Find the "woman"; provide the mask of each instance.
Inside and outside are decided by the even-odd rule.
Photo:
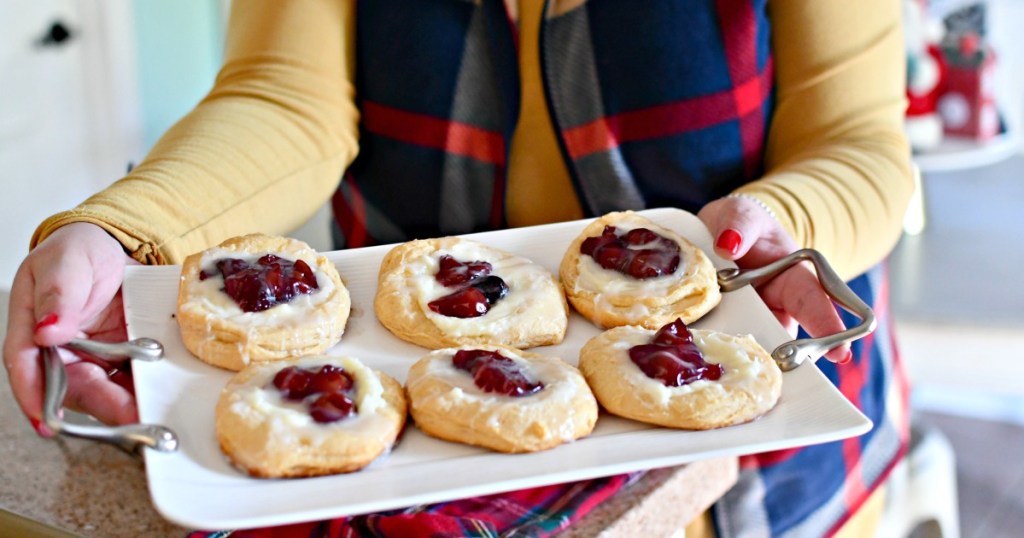
[[[901,132],[905,75],[897,4],[876,0],[854,3],[799,0],[691,2],[533,1],[375,1],[313,0],[285,2],[264,0],[233,3],[225,65],[208,97],[167,133],[130,175],[73,210],[53,216],[40,226],[13,286],[4,358],[18,402],[41,435],[49,434],[40,421],[41,383],[37,346],[63,344],[81,331],[98,340],[125,337],[118,290],[126,263],[171,263],[233,235],[258,231],[287,234],[332,196],[339,246],[351,247],[599,215],[612,210],[672,206],[698,212],[715,239],[717,253],[745,267],[761,266],[802,246],[817,248],[885,320],[883,272],[876,267],[894,245],[912,188],[907,145]],[[715,531],[722,536],[752,532],[817,536],[870,524],[882,497],[875,493],[905,445],[899,372],[884,325],[873,339],[831,350],[820,368],[877,426],[861,439],[744,458],[740,482],[714,510]],[[842,321],[806,267],[796,266],[757,291],[786,325],[796,320],[812,335],[841,331]],[[68,404],[112,424],[137,421],[133,397],[92,364],[70,364]],[[406,519],[400,514],[356,519],[352,524],[368,530]],[[450,507],[421,510],[415,524],[430,526],[439,520]],[[625,480],[592,482],[594,491],[622,488]],[[848,517],[869,500],[876,509],[847,523]],[[497,521],[494,528],[507,531],[513,521]]]

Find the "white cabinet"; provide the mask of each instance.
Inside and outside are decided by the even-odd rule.
[[[8,289],[36,225],[49,214],[73,206],[95,191],[121,176],[130,160],[139,158],[141,139],[130,0],[80,1],[68,0],[37,0],[30,2],[0,2],[0,128],[0,175],[3,187],[0,202],[0,288]],[[44,39],[55,23],[69,30],[68,39]]]

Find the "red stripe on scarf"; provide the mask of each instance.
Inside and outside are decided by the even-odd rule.
[[[756,469],[776,465],[784,462],[800,453],[806,447],[797,447],[793,448],[742,456],[739,458],[740,469]]]
[[[505,159],[505,142],[501,133],[482,129],[465,123],[433,117],[423,114],[410,112],[368,101],[363,101],[361,107],[363,125],[369,132],[403,142],[423,147],[431,148],[493,164],[502,165]]]
[[[730,75],[734,86],[732,96],[737,115],[740,119],[740,132],[745,172],[748,177],[753,177],[760,165],[762,143],[764,136],[765,120],[760,111],[760,106],[763,102],[771,85],[762,82],[764,73],[759,76],[756,65],[757,59],[756,43],[757,35],[756,15],[750,0],[717,0],[717,9],[725,53]],[[765,73],[772,73],[770,60],[764,69]]]
[[[896,424],[902,442],[908,445],[910,438],[910,383],[898,348],[895,327],[884,318],[879,318],[879,326],[885,322],[889,327],[890,348],[892,355],[892,381],[897,386],[900,407],[903,411],[901,418],[902,422]],[[889,303],[889,288],[888,265],[886,261],[876,303],[875,311],[886,317],[891,315]]]
[[[870,378],[871,355],[874,335],[870,334],[865,338],[859,357],[855,357],[854,361],[844,366],[840,366],[843,370],[838,387],[841,393],[857,408],[861,408],[861,392],[866,382]],[[842,440],[842,451],[847,469],[847,479],[844,485],[844,495],[849,506],[863,501],[867,491],[859,465],[862,451],[861,441],[859,436]]]
[[[771,85],[771,70],[769,65],[757,78],[738,88],[713,94],[604,117],[580,126],[564,130],[563,134],[568,153],[573,160],[595,153],[611,150],[626,142],[669,136],[702,129],[737,118],[737,94],[742,94],[745,104],[744,110],[751,109],[751,103],[755,103],[752,109],[757,110],[759,114],[748,114],[748,117],[756,117],[763,127],[763,120],[760,116],[760,102],[756,97],[757,93],[763,95]],[[745,137],[743,143],[745,157],[749,141]]]
[[[731,92],[723,92],[707,96],[604,117],[578,127],[568,129],[563,132],[568,152],[574,160],[591,154],[610,150],[625,142],[661,137],[702,129],[732,118],[731,111],[732,103]]]
[[[886,267],[879,283],[879,289],[873,302],[873,310],[880,315],[878,322],[878,326],[889,326],[890,348],[893,355],[891,363],[892,372],[892,381],[896,386],[902,411],[901,416],[897,417],[890,414],[901,441],[898,452],[883,471],[877,478],[871,489],[872,492],[888,479],[893,469],[905,458],[909,451],[910,434],[909,415],[909,399],[910,389],[908,380],[900,359],[896,343],[894,327],[882,316],[890,316],[889,302],[889,288],[888,267]],[[839,519],[826,535],[831,536],[838,532],[863,505],[869,498],[867,491],[858,499],[852,499],[848,489],[846,495],[847,509],[844,516]],[[896,418],[904,422],[897,423]],[[851,480],[855,475],[850,474]]]
[[[355,181],[350,175],[346,173],[342,187],[337,189],[331,199],[332,208],[336,219],[346,241],[346,248],[356,248],[369,245],[371,241],[366,226],[365,201]],[[351,202],[344,197],[346,189],[350,194]]]

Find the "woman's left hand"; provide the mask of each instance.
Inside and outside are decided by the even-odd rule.
[[[716,253],[723,258],[734,260],[741,269],[762,267],[797,250],[797,244],[784,228],[763,208],[752,200],[741,197],[727,197],[708,203],[698,214],[714,238]],[[812,268],[805,262],[791,267],[757,289],[758,294],[783,325],[795,335],[797,322],[813,337],[837,333],[845,329],[838,312],[819,282]],[[848,343],[829,351],[825,356],[830,361],[841,364],[849,361],[853,357]]]

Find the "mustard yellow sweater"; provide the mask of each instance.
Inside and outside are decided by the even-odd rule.
[[[249,0],[233,3],[224,65],[209,95],[160,139],[146,159],[127,176],[70,211],[57,214],[41,224],[32,240],[33,247],[60,226],[77,220],[95,223],[116,237],[135,258],[145,263],[178,263],[186,256],[231,236],[259,231],[284,235],[306,221],[336,189],[342,170],[356,157],[359,113],[354,104],[354,2],[346,0]],[[768,204],[799,244],[821,250],[844,277],[852,277],[881,260],[896,242],[912,187],[908,148],[901,129],[904,107],[904,60],[898,3],[885,0],[826,2],[811,0],[770,0],[777,82],[777,107],[768,137],[765,177],[740,189]],[[511,3],[520,20],[522,112],[512,144],[507,206],[509,222],[516,226],[577,218],[582,214],[558,150],[543,98],[537,46],[542,1],[521,0]],[[564,9],[567,2],[554,2],[555,9]]]

